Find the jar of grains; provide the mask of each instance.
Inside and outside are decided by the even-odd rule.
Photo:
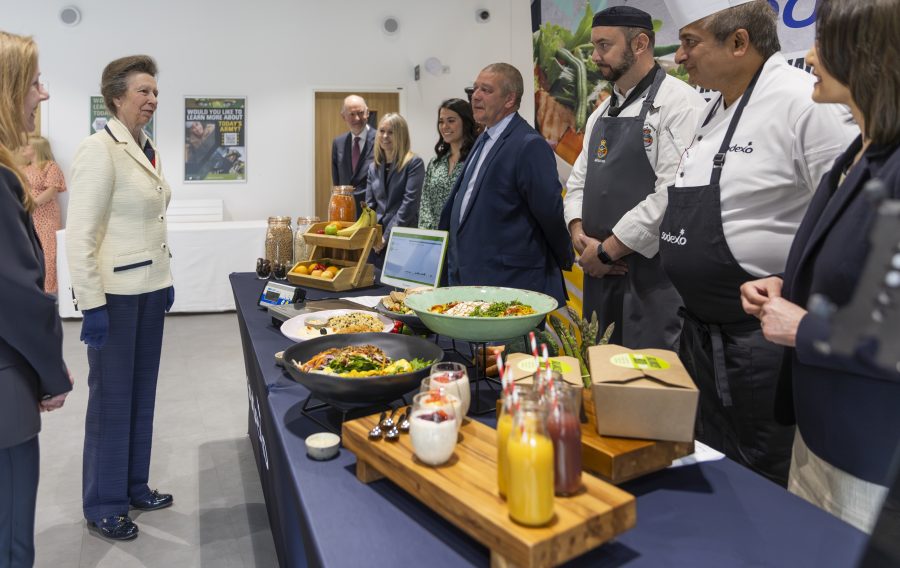
[[[293,266],[292,260],[293,250],[293,233],[291,227],[291,217],[287,216],[268,217],[268,224],[265,241],[265,258],[271,260],[273,265],[277,262],[281,262],[287,265]]]
[[[353,194],[354,186],[333,186],[332,193],[329,203],[328,218],[329,221],[340,221],[353,222],[357,220],[357,212]]]
[[[318,216],[302,216],[297,218],[296,223],[296,230],[293,253],[295,263],[311,259],[310,257],[312,246],[306,243],[304,235],[312,224],[319,222]]]

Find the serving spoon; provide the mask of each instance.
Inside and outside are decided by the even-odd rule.
[[[397,408],[393,408],[390,417],[386,419],[381,420],[381,426],[382,430],[388,431],[395,427],[394,417],[397,411]]]
[[[368,436],[371,440],[377,440],[381,439],[382,435],[382,431],[381,424],[385,419],[386,415],[386,411],[382,411],[379,419],[375,426],[369,431]]]

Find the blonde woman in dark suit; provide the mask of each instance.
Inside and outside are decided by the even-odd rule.
[[[156,388],[162,342],[164,316],[174,301],[165,215],[171,193],[155,146],[143,130],[157,108],[156,64],[150,56],[138,55],[114,60],[104,69],[100,88],[111,117],[105,128],[81,142],[73,161],[67,222],[67,253],[75,296],[84,316],[81,338],[87,344],[90,369],[83,464],[83,513],[91,529],[112,540],[132,540],[139,530],[129,516],[129,507],[147,512],[172,505],[173,496],[149,489],[148,482]]]
[[[366,191],[366,201],[369,207],[375,210],[378,223],[382,225],[383,236],[381,242],[375,244],[372,259],[379,268],[383,262],[383,250],[387,243],[392,228],[396,226],[409,227],[417,227],[420,201],[425,169],[423,160],[411,152],[409,133],[406,120],[398,113],[389,113],[380,120],[375,140],[374,161],[369,167]]]
[[[12,153],[26,143],[26,133],[34,130],[36,109],[41,101],[50,98],[39,78],[37,47],[31,38],[0,32],[0,256],[4,264],[0,279],[3,292],[0,296],[0,528],[0,567],[31,567],[34,561],[33,535],[39,468],[38,434],[41,424],[39,412],[60,408],[72,386],[62,356],[62,332],[54,298],[43,291],[44,259],[31,217],[34,206],[23,175],[16,167]]]

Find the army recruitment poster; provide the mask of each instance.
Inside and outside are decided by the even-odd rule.
[[[211,181],[246,181],[246,98],[213,98],[185,97],[185,108],[184,180],[188,182]]]
[[[90,97],[90,134],[93,134],[104,129],[111,115],[106,107],[102,96],[97,95]],[[145,133],[155,142],[155,114],[144,128]]]

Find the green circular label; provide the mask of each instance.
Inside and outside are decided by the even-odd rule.
[[[529,374],[537,372],[538,364],[532,356],[527,358],[523,359],[516,364],[517,368]],[[572,369],[570,365],[554,358],[548,358],[552,370],[564,374]]]
[[[671,365],[666,361],[657,357],[649,355],[645,355],[638,353],[625,353],[614,355],[609,361],[614,365],[621,367],[643,370],[659,370],[668,369]]]

